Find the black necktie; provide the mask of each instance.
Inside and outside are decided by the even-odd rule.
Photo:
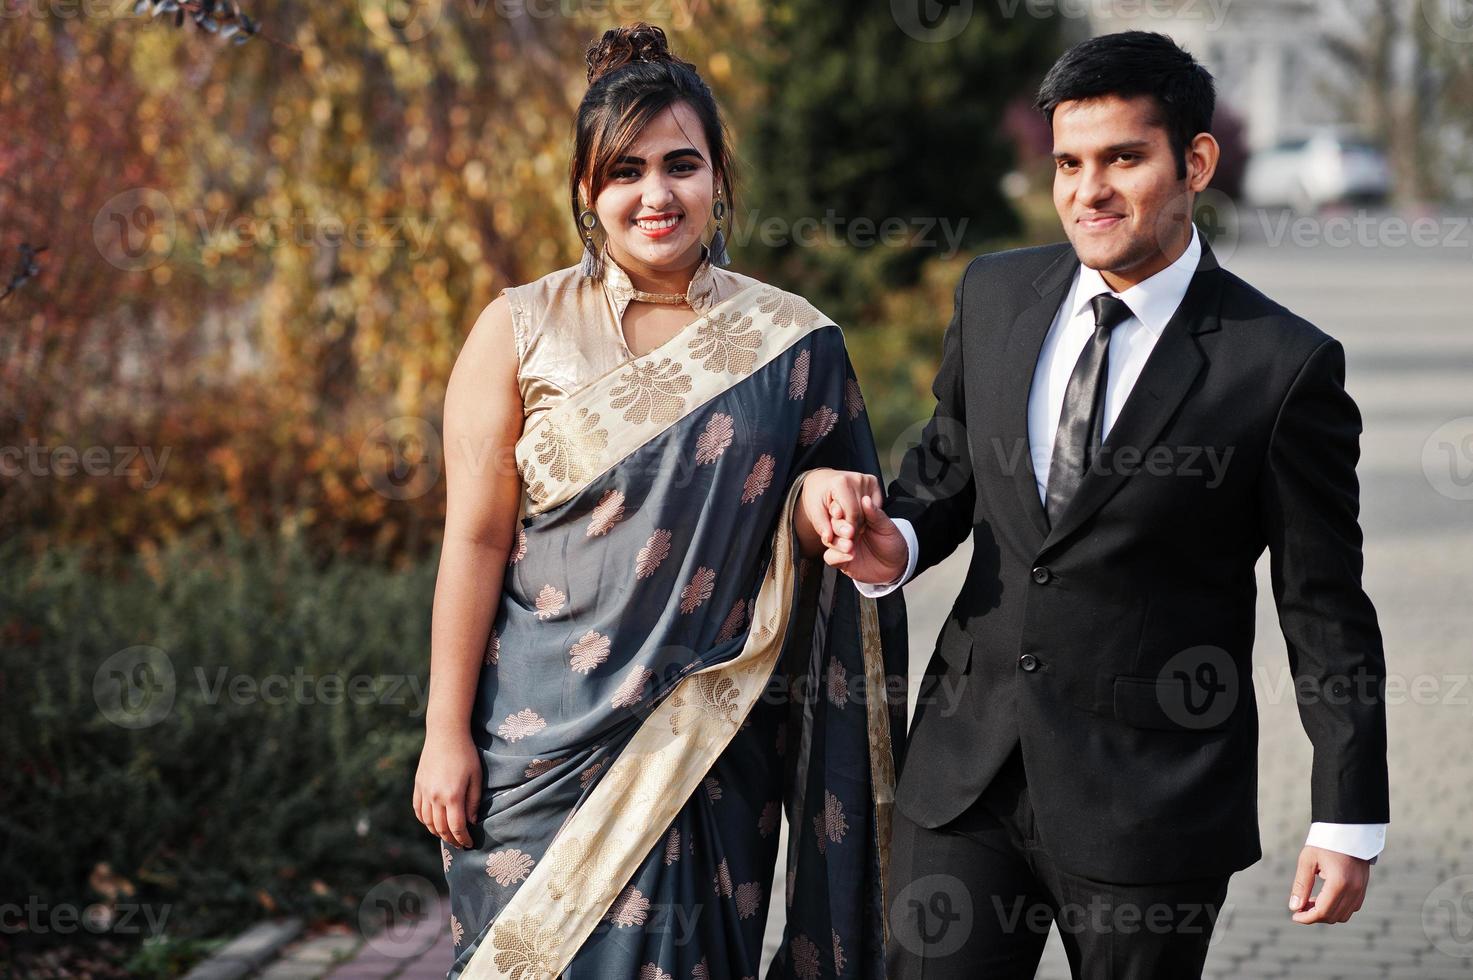
[[[1058,522],[1066,506],[1077,491],[1089,466],[1092,453],[1098,449],[1108,362],[1109,337],[1112,329],[1133,315],[1127,304],[1109,293],[1101,293],[1090,299],[1096,325],[1093,335],[1080,354],[1067,385],[1053,449],[1046,493],[1046,511],[1051,525]]]

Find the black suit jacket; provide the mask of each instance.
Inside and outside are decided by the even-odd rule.
[[[977,257],[961,277],[934,387],[936,411],[889,488],[886,512],[912,521],[918,540],[917,574],[948,556],[969,532],[975,548],[968,573],[928,666],[897,788],[897,806],[923,826],[938,827],[970,806],[1020,741],[1040,838],[1064,870],[1100,880],[1130,883],[1162,882],[1238,871],[1261,857],[1256,808],[1258,731],[1251,665],[1256,599],[1255,563],[1266,547],[1302,723],[1313,744],[1311,821],[1389,823],[1383,648],[1374,608],[1362,590],[1357,465],[1361,416],[1343,387],[1344,356],[1341,344],[1220,267],[1207,244],[1184,300],[1159,339],[1078,493],[1052,528],[1036,490],[1027,432],[1027,403],[1038,353],[1080,263],[1067,243]]]

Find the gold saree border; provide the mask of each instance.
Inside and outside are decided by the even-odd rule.
[[[764,283],[753,283],[704,313],[659,347],[618,365],[555,406],[519,437],[513,450],[522,485],[522,516],[541,514],[571,499],[622,460],[738,382],[755,373],[808,334],[833,322],[801,297]],[[701,438],[719,441],[724,433],[710,432]]]
[[[881,900],[882,939],[887,949],[890,941],[888,916],[886,910],[894,797],[895,771],[890,728],[888,680],[885,673],[877,599],[859,594],[861,639],[865,674],[865,693],[875,824],[879,857],[878,866]]]
[[[772,556],[753,607],[752,627],[742,651],[733,659],[687,675],[647,717],[581,805],[570,816],[532,872],[487,929],[461,975],[462,980],[557,980],[737,732],[778,663],[792,615],[796,562],[792,513],[807,473],[796,477],[782,507],[772,544]]]

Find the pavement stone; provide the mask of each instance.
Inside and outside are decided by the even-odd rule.
[[[247,976],[264,964],[275,958],[279,950],[301,931],[302,923],[295,919],[260,922],[232,940],[186,974],[184,980],[234,980]]]

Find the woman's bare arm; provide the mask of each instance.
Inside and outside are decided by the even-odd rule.
[[[481,795],[481,761],[470,734],[470,714],[490,628],[496,614],[506,563],[515,539],[521,485],[511,450],[522,431],[523,407],[516,378],[517,362],[510,311],[505,297],[497,297],[479,316],[458,356],[447,387],[444,415],[444,461],[447,484],[447,513],[432,614],[430,682],[426,719],[426,738],[415,783],[414,808],[419,819],[442,840],[468,847],[472,844],[467,828]]]

